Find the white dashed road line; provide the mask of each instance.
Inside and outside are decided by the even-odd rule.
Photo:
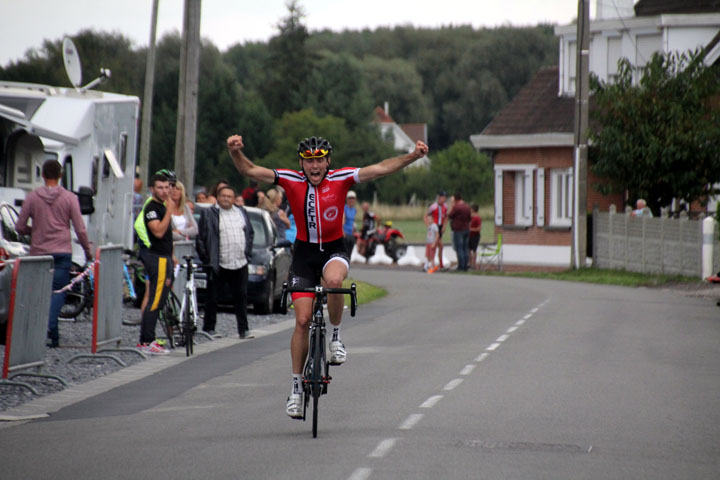
[[[382,458],[386,456],[396,443],[398,439],[396,438],[388,438],[381,441],[376,447],[368,456],[370,458]]]
[[[458,386],[463,382],[463,379],[457,378],[458,379],[454,379],[444,386],[443,389],[445,391],[450,391],[454,389]]]
[[[459,374],[465,376],[470,375],[475,369],[478,363],[483,362],[490,354],[486,352],[492,352],[498,349],[502,344],[508,340],[513,333],[544,306],[551,300],[548,298],[536,307],[532,309],[512,326],[506,330],[506,333],[497,338],[495,342],[486,347],[485,351],[477,356],[474,360],[475,364],[468,364],[461,370]],[[384,458],[392,449],[399,439],[397,438],[388,438],[381,441],[368,456],[368,458]],[[401,430],[411,430],[423,418],[424,414],[410,414],[397,429]],[[356,469],[347,480],[367,480],[372,474],[372,468],[362,467]],[[436,405],[445,395],[433,395],[423,402],[418,408],[430,409]],[[456,378],[447,383],[443,388],[443,391],[451,391],[458,387],[465,380],[461,378]]]
[[[436,395],[429,398],[418,407],[421,408],[431,408],[435,406],[443,397],[443,395]]]
[[[372,469],[368,468],[357,468],[351,475],[348,479],[349,480],[367,480],[370,476],[372,472]]]
[[[478,363],[482,362],[483,361],[487,358],[489,354],[487,353],[483,353],[476,357],[474,361]]]
[[[421,414],[412,414],[400,425],[399,429],[402,430],[409,430],[413,428],[423,417],[425,415]]]

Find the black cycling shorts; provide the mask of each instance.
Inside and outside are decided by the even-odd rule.
[[[349,257],[344,243],[344,239],[340,238],[331,242],[319,244],[296,240],[294,247],[293,258],[288,281],[290,288],[312,288],[320,284],[323,272],[326,265],[332,261],[342,261],[349,268]],[[292,293],[293,300],[302,297],[312,297],[313,294]]]

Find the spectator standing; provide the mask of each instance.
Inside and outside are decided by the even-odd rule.
[[[172,215],[173,233],[173,241],[186,240],[194,240],[198,232],[198,227],[188,200],[186,194],[184,186],[180,181],[176,181],[170,188],[170,195],[176,205],[177,212]]]
[[[469,235],[469,261],[471,269],[476,269],[477,249],[479,245],[481,234],[481,228],[482,220],[479,214],[479,206],[476,204],[472,204],[471,209],[470,234]]]
[[[247,317],[247,299],[248,265],[251,255],[254,232],[245,208],[234,205],[235,192],[233,188],[226,186],[219,189],[216,206],[202,210],[199,223],[199,233],[196,239],[196,249],[202,263],[211,266],[208,272],[203,330],[212,335],[216,326],[217,303],[217,291],[223,286],[229,287],[233,298],[239,338],[243,339],[254,338],[249,332]]]
[[[355,241],[354,231],[355,231],[354,223],[357,212],[356,204],[357,198],[355,191],[349,191],[346,197],[346,203],[344,207],[344,211],[343,230],[344,240],[348,255],[351,256]]]
[[[290,227],[286,230],[285,234],[285,238],[289,241],[294,244],[297,234],[297,228],[293,214],[291,213],[288,217],[288,218],[290,222]]]
[[[195,202],[198,203],[206,203],[207,201],[207,194],[203,191],[196,193],[195,198]]]
[[[176,262],[173,253],[172,215],[176,212],[176,205],[170,194],[170,182],[167,176],[157,173],[150,178],[150,189],[152,196],[143,209],[143,215],[141,224],[144,228],[144,235],[138,232],[138,236],[145,244],[145,248],[141,248],[139,256],[144,265],[146,274],[148,278],[146,288],[148,299],[142,310],[140,338],[138,348],[145,353],[155,355],[162,355],[170,353],[162,344],[155,339],[155,330],[160,309],[165,301],[173,281],[173,269]],[[174,172],[167,172],[171,174],[174,179]]]
[[[240,207],[244,207],[245,205],[244,199],[241,194],[236,194],[234,200],[234,205]]]
[[[468,271],[469,235],[471,216],[471,210],[467,203],[463,201],[461,192],[457,191],[454,195],[454,203],[448,215],[451,220],[451,228],[453,232],[453,246],[456,252],[458,259],[458,270],[464,271]]]
[[[377,229],[378,218],[374,213],[369,210],[370,206],[368,202],[364,202],[360,205],[363,211],[363,215],[361,233],[358,242],[358,252],[365,257],[369,237],[375,233]]]
[[[69,274],[72,258],[71,224],[74,229],[88,262],[93,260],[87,234],[76,195],[59,185],[59,180],[62,175],[62,165],[56,160],[46,160],[41,167],[44,186],[39,187],[28,194],[23,204],[15,225],[16,231],[24,235],[31,235],[30,255],[51,255],[54,261],[53,291],[59,290],[69,284]],[[65,293],[52,293],[48,322],[49,347],[54,348],[59,346],[58,316],[65,299]],[[28,219],[32,219],[32,226],[28,225]]]
[[[245,188],[242,192],[242,196],[246,206],[259,206],[258,191],[258,184],[255,180],[250,180],[249,186]]]
[[[134,183],[133,190],[134,188],[133,199],[133,218],[137,218],[138,215],[142,209],[145,201],[145,197],[143,193],[143,182],[139,174],[135,174]]]
[[[435,265],[435,257],[437,248],[438,234],[438,227],[436,223],[431,222],[427,225],[426,248],[426,261],[423,269],[429,274],[435,273],[440,268]]]
[[[217,204],[217,193],[221,188],[225,186],[229,186],[229,182],[226,180],[220,180],[211,188],[207,198],[207,203]]]
[[[644,216],[653,217],[652,213],[647,207],[646,202],[643,198],[636,200],[636,208],[631,212],[631,216],[637,216],[639,217]]]
[[[291,225],[290,221],[285,211],[280,208],[283,202],[283,193],[273,187],[272,189],[268,190],[263,202],[263,209],[267,210],[271,215],[271,217],[278,231],[278,239],[285,239],[285,235],[287,230]]]
[[[447,197],[447,192],[444,191],[440,191],[434,203],[430,205],[425,215],[425,221],[427,225],[432,222],[438,224],[437,254],[438,258],[439,268],[444,270],[446,268],[443,264],[443,247],[444,247],[442,238],[447,221],[447,207],[446,203]]]

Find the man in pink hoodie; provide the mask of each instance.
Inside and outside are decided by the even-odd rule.
[[[70,225],[74,228],[78,239],[84,250],[87,261],[92,261],[91,251],[77,196],[58,184],[62,174],[62,165],[56,160],[48,160],[43,163],[42,174],[45,185],[29,193],[24,201],[15,226],[18,233],[31,235],[31,244],[30,255],[51,255],[54,259],[53,292],[69,284],[69,274],[72,258],[72,245]],[[49,347],[59,347],[58,317],[65,300],[65,293],[52,294],[48,326]],[[32,219],[32,226],[28,226],[28,219]]]

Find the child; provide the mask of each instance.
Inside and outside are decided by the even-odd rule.
[[[435,265],[435,258],[439,234],[439,229],[437,223],[432,222],[428,225],[428,229],[426,239],[426,262],[423,270],[430,274],[434,273],[440,268]]]
[[[481,233],[481,218],[478,213],[480,207],[476,204],[471,205],[471,217],[469,243],[469,249],[470,269],[476,269],[477,249],[479,244]]]

